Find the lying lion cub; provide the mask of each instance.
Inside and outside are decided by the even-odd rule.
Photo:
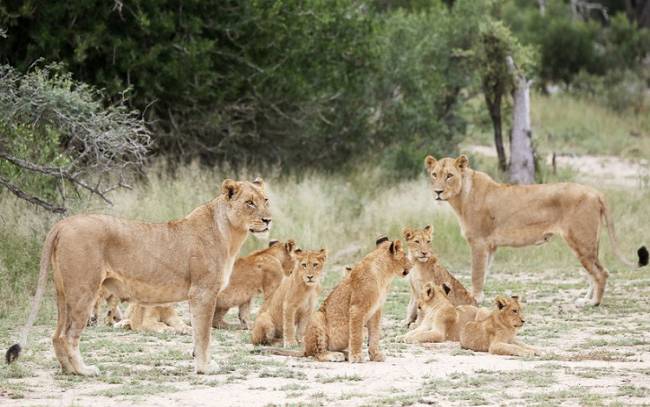
[[[467,349],[501,355],[530,356],[540,354],[536,349],[522,343],[515,338],[516,332],[524,323],[522,311],[517,296],[513,296],[509,299],[503,296],[497,296],[495,300],[497,307],[488,317],[482,320],[478,321],[467,322],[461,329],[460,336],[460,341],[462,349]]]
[[[114,328],[124,328],[136,331],[163,333],[161,332],[172,332],[182,334],[191,334],[191,327],[185,324],[172,306],[147,306],[131,303],[127,309],[126,314],[126,318],[115,324]]]
[[[406,317],[403,322],[407,328],[416,320],[417,314],[417,300],[425,283],[432,282],[437,286],[445,283],[451,290],[448,297],[453,305],[461,305],[466,304],[473,305],[477,305],[476,300],[454,276],[443,266],[439,263],[437,258],[432,254],[431,247],[431,241],[433,233],[433,229],[429,224],[422,229],[417,229],[405,228],[403,232],[408,249],[409,258],[414,264],[412,272],[408,276],[411,289],[411,294]]]
[[[426,282],[421,291],[418,300],[419,317],[415,328],[402,337],[403,341],[410,343],[418,343],[452,341],[459,341],[460,329],[466,322],[475,320],[478,315],[489,316],[485,311],[472,305],[466,305],[454,306],[450,300],[452,289],[445,283],[439,286],[431,282]]]
[[[305,327],[315,307],[320,291],[320,283],[322,272],[327,255],[327,251],[323,248],[319,251],[303,251],[297,248],[296,252],[298,265],[291,275],[285,278],[269,300],[264,303],[255,322],[252,333],[252,343],[256,345],[273,343],[276,339],[283,339],[283,347],[297,345],[296,336],[302,339]]]
[[[217,302],[212,324],[213,328],[235,328],[222,319],[231,307],[239,306],[239,317],[241,329],[249,329],[250,308],[253,297],[258,293],[262,293],[265,302],[269,300],[285,276],[289,276],[296,265],[296,243],[292,240],[288,240],[285,244],[275,240],[270,242],[268,248],[256,251],[245,257],[240,258],[235,262],[234,267],[228,286],[217,295]]]
[[[312,356],[321,361],[341,361],[346,359],[345,350],[349,352],[349,361],[354,363],[363,362],[362,351],[364,325],[368,328],[370,361],[383,361],[384,357],[379,348],[381,325],[382,308],[392,281],[397,276],[407,276],[412,266],[403,250],[400,241],[390,242],[385,236],[376,242],[377,248],[366,256],[362,261],[354,266],[328,296],[318,311],[313,314],[307,328],[304,338],[304,351],[296,352],[280,350],[270,350],[271,353],[289,356]]]
[[[99,291],[97,298],[93,307],[93,310],[89,319],[88,326],[95,325],[99,319],[102,300],[105,301],[108,308],[104,321],[106,325],[111,326],[123,319],[123,316],[119,307],[119,299],[102,287]]]

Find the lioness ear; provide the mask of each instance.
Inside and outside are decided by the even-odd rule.
[[[469,163],[468,158],[464,155],[462,155],[457,158],[456,157],[455,163],[456,167],[462,170],[468,167]]]
[[[387,236],[383,235],[379,237],[378,237],[376,241],[376,246],[378,246],[385,242],[389,240]]]
[[[433,229],[431,225],[427,225],[424,227],[424,231],[431,237],[433,233]]]
[[[287,252],[288,253],[292,253],[290,252],[294,251],[296,244],[294,240],[288,240],[286,244],[285,242],[285,249]]]
[[[447,296],[451,291],[451,288],[447,283],[443,283],[441,286]]]
[[[231,179],[227,179],[223,181],[222,186],[222,192],[226,197],[229,200],[236,196],[240,191],[240,187],[238,182]]]
[[[424,159],[425,168],[430,171],[434,168],[437,162],[437,161],[433,156],[429,155]]]
[[[498,308],[498,309],[502,309],[507,306],[508,302],[507,298],[501,295],[499,295],[495,298],[495,302]]]
[[[413,230],[412,229],[407,227],[408,228],[404,228],[403,233],[405,240],[409,241],[413,238],[414,234]]]
[[[268,247],[272,247],[277,245],[281,242],[278,240],[274,239],[269,241]]]
[[[317,256],[320,260],[324,262],[326,260],[327,256],[327,250],[328,249],[322,248]]]
[[[264,182],[262,178],[258,177],[257,177],[252,181],[254,182],[252,183],[261,188],[264,188]]]

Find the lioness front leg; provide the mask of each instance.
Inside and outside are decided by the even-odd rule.
[[[204,374],[208,372],[210,363],[210,350],[211,326],[216,300],[216,295],[208,290],[200,288],[198,289],[190,289],[190,296],[189,301],[193,334],[194,353],[195,361],[195,372],[198,374]]]
[[[368,328],[368,343],[369,357],[371,361],[381,362],[385,360],[385,358],[379,347],[381,335],[381,323],[382,311],[380,308],[369,320],[367,324]]]
[[[364,313],[357,304],[350,307],[349,332],[349,362],[354,363],[359,363],[363,361],[362,351],[364,320]]]
[[[488,248],[482,245],[474,245],[471,247],[472,259],[472,292],[474,297],[479,305],[483,299],[483,289],[485,281],[485,273],[487,268],[488,260],[490,256],[490,252]]]
[[[534,356],[534,351],[524,348],[518,345],[501,342],[494,342],[490,344],[488,351],[492,354],[503,355],[507,355],[527,357]]]

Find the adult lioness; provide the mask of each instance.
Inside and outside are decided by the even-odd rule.
[[[556,234],[563,237],[589,275],[591,288],[584,301],[597,306],[601,303],[608,275],[598,258],[599,235],[602,218],[606,221],[610,240],[615,253],[628,266],[635,266],[622,257],[619,251],[612,218],[603,195],[591,187],[573,183],[563,183],[540,185],[506,185],[497,183],[486,174],[470,169],[467,157],[463,155],[455,159],[446,157],[438,161],[431,156],[425,157],[425,167],[429,175],[434,199],[448,202],[458,217],[463,235],[470,246],[472,254],[472,288],[474,296],[480,303],[482,299],[485,273],[497,248],[501,246],[519,247],[544,243]],[[644,246],[638,250],[640,267],[648,264],[648,251]]]
[[[282,339],[284,347],[297,345],[297,337],[301,340],[310,317],[315,308],[321,288],[322,273],[327,256],[327,252],[324,248],[319,251],[303,251],[299,249],[296,252],[298,265],[289,277],[285,278],[269,300],[264,303],[256,319],[251,335],[252,343],[256,345],[273,343],[276,339]]]
[[[191,309],[196,373],[208,371],[211,324],[217,294],[228,281],[236,257],[249,232],[266,233],[272,224],[263,180],[257,179],[253,183],[225,180],[222,185],[221,194],[211,201],[199,207],[182,219],[159,224],[142,223],[101,215],[80,215],[67,218],[54,225],[45,241],[41,258],[38,286],[28,321],[21,334],[19,344],[13,345],[6,353],[7,362],[15,359],[20,351],[20,344],[25,344],[28,331],[35,319],[45,288],[50,262],[53,267],[53,276],[57,295],[58,317],[57,327],[52,339],[56,356],[64,371],[84,375],[98,374],[98,368],[84,365],[79,349],[79,338],[86,324],[99,290],[102,286],[122,300],[127,300],[146,305],[162,305],[188,300]]]
[[[213,328],[235,328],[222,319],[231,307],[238,306],[240,324],[241,329],[249,329],[250,308],[254,295],[262,293],[265,302],[269,300],[285,276],[289,276],[295,267],[296,263],[296,243],[292,240],[288,240],[285,244],[276,240],[269,242],[269,247],[255,251],[247,256],[237,259],[228,286],[217,295],[216,306],[212,324]]]
[[[440,285],[444,283],[450,288],[449,299],[454,306],[467,304],[472,305],[477,305],[476,301],[459,281],[439,262],[437,257],[431,252],[431,241],[433,233],[433,229],[429,224],[422,229],[417,229],[405,228],[403,232],[408,249],[408,255],[414,266],[408,277],[411,289],[411,295],[409,303],[407,307],[407,314],[403,323],[407,328],[416,320],[417,314],[417,304],[418,298],[425,283],[432,282],[436,285]]]

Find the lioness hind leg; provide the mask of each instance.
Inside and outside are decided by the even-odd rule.
[[[57,325],[54,333],[52,339],[55,354],[64,372],[69,373],[74,373],[75,371],[69,358],[65,343],[65,329],[67,321],[67,314],[66,310],[65,297],[62,291],[57,286],[57,302],[58,314]]]
[[[87,323],[89,317],[93,306],[94,295],[83,295],[76,301],[67,301],[67,319],[66,324],[67,328],[64,338],[64,345],[74,372],[75,373],[86,376],[99,374],[99,370],[93,366],[87,366],[84,362],[80,353],[79,346],[80,336]]]
[[[591,295],[587,300],[593,305],[599,305],[602,300],[608,275],[598,260],[598,241],[600,222],[599,224],[599,213],[596,221],[593,225],[585,223],[578,225],[563,236],[567,243],[574,253],[587,273],[592,282],[590,289]],[[576,302],[580,305],[585,305],[580,299]]]

